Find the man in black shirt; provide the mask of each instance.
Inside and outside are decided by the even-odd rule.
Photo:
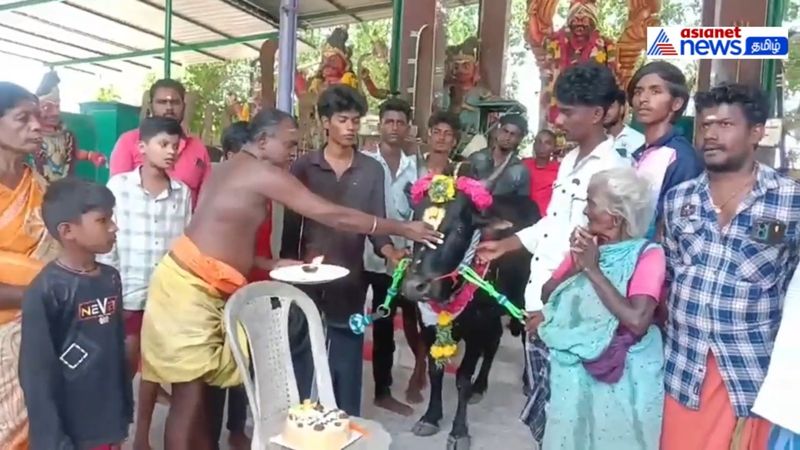
[[[361,400],[363,335],[353,334],[348,325],[350,315],[363,312],[366,299],[363,283],[363,260],[365,237],[370,239],[378,255],[396,263],[405,256],[404,250],[395,249],[389,237],[338,231],[307,218],[303,218],[288,210],[284,218],[284,238],[281,257],[308,260],[321,254],[327,263],[343,266],[351,271],[346,277],[313,290],[312,295],[324,317],[327,328],[331,374],[338,406],[351,415],[359,415]],[[355,150],[360,121],[367,110],[366,98],[356,90],[344,85],[334,85],[321,94],[318,103],[318,110],[328,137],[326,145],[322,150],[306,154],[293,163],[291,171],[310,191],[334,203],[385,218],[385,189],[384,170],[376,160]]]
[[[114,243],[117,228],[111,218],[115,200],[113,195],[106,187],[73,178],[65,178],[50,185],[44,197],[42,216],[49,233],[62,244],[62,252],[57,259],[45,266],[26,291],[22,307],[22,322],[19,376],[29,417],[31,450],[90,450],[98,448],[114,448],[127,438],[133,412],[132,390],[125,354],[120,275],[114,268],[95,262],[95,255],[110,252]]]
[[[472,176],[479,179],[486,179],[502,166],[506,165],[494,186],[493,195],[516,195],[528,197],[530,193],[530,176],[527,168],[517,156],[518,148],[528,131],[527,119],[519,114],[507,114],[499,119],[499,126],[494,132],[494,139],[489,147],[470,155],[468,160],[472,168]]]

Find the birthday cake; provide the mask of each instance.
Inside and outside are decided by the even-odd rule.
[[[348,414],[338,409],[328,409],[318,403],[305,400],[302,404],[292,407],[288,412],[287,420],[281,437],[287,445],[296,450],[338,450],[344,447],[350,440],[350,420]]]

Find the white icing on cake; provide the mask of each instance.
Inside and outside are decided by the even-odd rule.
[[[309,400],[305,400],[301,405],[294,406],[289,410],[282,437],[286,443],[296,450],[339,450],[347,444],[350,438],[350,418],[345,412],[338,409],[327,409],[319,403],[313,403]]]

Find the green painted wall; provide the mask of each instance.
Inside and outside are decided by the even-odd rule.
[[[81,114],[62,113],[62,117],[65,127],[75,134],[79,150],[100,151],[110,160],[110,155],[117,140],[122,133],[138,127],[139,121],[139,107],[113,102],[89,102],[80,104]],[[85,161],[79,161],[75,169],[75,174],[81,178],[105,184],[109,177],[108,167],[95,168],[93,164]]]

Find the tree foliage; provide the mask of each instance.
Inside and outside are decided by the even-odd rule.
[[[121,96],[117,90],[114,85],[107,85],[99,88],[95,99],[99,102],[116,102],[120,100]]]
[[[185,68],[181,80],[187,90],[193,95],[195,103],[194,112],[189,120],[190,128],[194,133],[199,133],[203,128],[203,120],[205,112],[210,107],[214,117],[212,124],[212,135],[217,137],[221,134],[222,114],[226,106],[226,98],[228,93],[234,93],[239,100],[247,100],[250,96],[252,69],[251,64],[247,61],[235,61],[207,63],[192,65]]]

